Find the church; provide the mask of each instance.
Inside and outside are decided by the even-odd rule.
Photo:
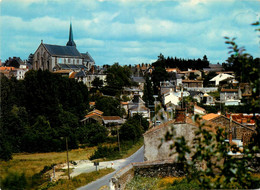
[[[70,22],[69,39],[66,45],[67,46],[56,45],[46,44],[41,41],[41,43],[35,52],[33,58],[33,69],[36,70],[42,69],[43,70],[48,70],[52,72],[54,71],[63,70],[72,70],[78,72],[76,71],[84,70],[89,71],[91,68],[95,63],[94,59],[92,58],[88,52],[84,53],[80,53],[77,49],[76,47],[76,43],[74,42],[73,37],[72,25]]]

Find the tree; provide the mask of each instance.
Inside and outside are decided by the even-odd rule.
[[[95,105],[96,109],[103,111],[105,116],[121,116],[122,118],[123,112],[123,111],[120,106],[120,101],[112,97],[103,96],[96,100],[96,104]]]
[[[144,89],[144,93],[143,97],[142,97],[145,102],[146,106],[148,107],[149,105],[153,105],[154,103],[154,99],[153,95],[154,95],[153,91],[153,87],[150,79],[148,75],[147,75],[145,79]]]
[[[107,84],[108,87],[105,89],[113,89],[113,91],[116,91],[112,93],[120,93],[123,87],[126,86],[131,86],[131,80],[130,78],[131,74],[131,70],[126,66],[120,66],[117,62],[110,67],[108,68],[106,72],[107,76],[106,80]]]
[[[97,77],[95,77],[95,78],[92,82],[92,86],[96,89],[100,89],[103,85],[103,80],[101,80]]]
[[[122,126],[120,129],[120,136],[121,140],[133,140],[133,142],[140,138],[142,136],[143,132],[147,130],[149,126],[149,122],[139,114],[137,114],[127,120]]]
[[[101,143],[105,142],[105,139],[106,141],[108,135],[108,131],[106,127],[97,123],[95,124],[91,124],[80,127],[79,132],[81,143],[88,143],[90,147],[91,146],[95,146]]]
[[[157,94],[159,93],[160,82],[165,81],[167,81],[169,77],[167,72],[166,72],[165,68],[161,67],[155,67],[154,71],[152,73],[152,80],[154,88],[154,93]]]

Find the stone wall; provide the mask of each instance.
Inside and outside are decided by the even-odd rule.
[[[197,129],[197,127],[193,125],[187,123],[177,124],[173,122],[171,123],[168,122],[158,126],[154,127],[144,134],[144,160],[147,161],[165,160],[170,159],[174,160],[177,154],[171,155],[172,151],[170,151],[170,147],[173,143],[173,141],[169,141],[165,142],[165,136],[167,132],[172,132],[172,128],[173,129],[173,133],[175,137],[179,137],[184,136],[186,141],[189,146],[191,146],[192,141],[195,136],[195,129]]]
[[[185,175],[183,171],[183,167],[180,164],[176,163],[175,164],[173,160],[166,160],[162,161],[148,162],[140,163],[136,163],[134,166],[134,176],[151,177],[167,177],[169,176],[180,177]]]
[[[130,164],[120,170],[111,178],[110,183],[110,190],[117,190],[124,189],[127,183],[131,181],[133,179],[134,175],[133,163]]]
[[[182,168],[180,164],[174,163],[174,161],[172,160],[163,160],[165,161],[144,162],[134,163],[130,164],[122,169],[113,176],[110,181],[110,190],[122,190],[125,188],[126,184],[132,180],[134,176],[151,177],[164,177],[171,176],[180,177],[185,175]]]
[[[232,138],[235,139],[243,140],[243,137],[246,133],[248,137],[248,134],[252,134],[251,135],[254,133],[254,129],[252,129],[241,124],[237,122],[233,121],[231,126],[232,130]],[[226,127],[226,131],[227,135],[229,133],[230,119],[224,116],[222,116],[211,120],[211,122],[213,122]]]

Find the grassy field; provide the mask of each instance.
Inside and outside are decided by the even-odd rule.
[[[50,153],[36,153],[32,154],[22,153],[13,155],[13,159],[7,162],[0,161],[0,182],[7,178],[8,176],[11,178],[17,179],[17,176],[20,177],[24,174],[25,179],[27,184],[25,189],[36,189],[38,185],[45,183],[48,178],[46,175],[44,181],[42,176],[37,179],[33,179],[35,175],[44,173],[50,169],[53,164],[59,164],[66,163],[66,152],[52,152]],[[83,160],[87,160],[93,154],[97,147],[88,147],[83,149],[78,149],[69,151],[69,161]],[[125,158],[129,156],[138,150],[143,144],[143,139],[141,139],[133,145],[129,146],[122,147],[121,154],[114,157],[110,160],[116,159]],[[66,183],[64,179],[62,183]],[[109,173],[109,170],[104,171]],[[109,160],[107,159],[101,159],[104,160]]]
[[[66,163],[66,152],[52,152],[48,153],[43,153],[25,154],[27,153],[15,154],[13,155],[13,159],[7,162],[1,161],[0,164],[1,165],[0,170],[0,182],[4,179],[9,175],[13,174],[18,175],[24,174],[27,181],[28,187],[32,187],[34,182],[36,181],[32,181],[32,177],[36,174],[40,173],[44,168],[44,167],[54,165],[52,164],[57,164]],[[87,159],[91,156],[96,148],[95,147],[91,147],[91,148],[80,149],[74,150],[69,151],[69,160],[71,161]]]

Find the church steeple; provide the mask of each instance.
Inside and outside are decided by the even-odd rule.
[[[66,45],[69,46],[75,46],[76,48],[76,45],[73,39],[72,25],[72,23],[70,23],[70,27],[69,36],[69,40]]]

